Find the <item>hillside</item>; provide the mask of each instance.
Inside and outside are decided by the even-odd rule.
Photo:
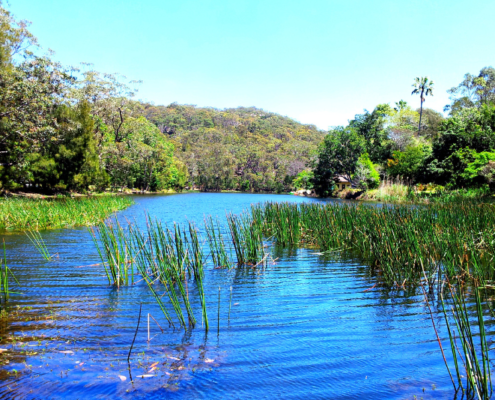
[[[325,133],[312,125],[305,125],[283,116],[253,107],[243,107],[222,110],[211,108],[204,108],[188,105],[179,105],[174,103],[168,106],[156,106],[145,103],[143,112],[145,117],[159,128],[175,145],[175,155],[187,166],[190,182],[204,191],[237,190],[258,192],[263,191],[281,192],[291,190],[294,177],[300,172],[307,168],[307,163],[316,153],[317,146],[323,139]]]

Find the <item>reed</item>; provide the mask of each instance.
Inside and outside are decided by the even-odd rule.
[[[25,232],[27,236],[38,251],[46,261],[50,261],[52,257],[50,254],[45,242],[41,235],[39,231],[35,230],[29,230]]]
[[[491,398],[492,390],[489,351],[483,313],[483,306],[480,291],[483,287],[474,286],[476,321],[471,320],[466,302],[466,294],[462,285],[453,286],[448,283],[447,296],[447,302],[444,298],[442,289],[441,299],[443,312],[448,332],[451,350],[454,361],[458,386],[456,390],[460,389],[467,398],[476,398],[482,400]]]
[[[251,215],[244,213],[239,215],[235,215],[230,213],[226,215],[233,246],[237,259],[238,266],[247,265],[255,265],[265,257],[265,251],[263,239],[263,221],[258,217],[261,215]]]
[[[229,267],[231,264],[227,251],[223,236],[221,232],[221,227],[218,218],[215,222],[211,216],[207,216],[204,220],[205,224],[205,228],[207,236],[210,249],[211,258],[213,263],[215,267]]]
[[[53,229],[77,226],[87,226],[94,225],[103,220],[116,211],[122,210],[134,203],[130,197],[114,196],[107,197],[52,199],[4,198],[0,200],[0,229],[21,230]]]
[[[426,278],[430,288],[444,276],[452,280],[470,278],[474,279],[493,280],[495,276],[491,261],[495,254],[495,242],[493,238],[495,230],[495,209],[494,205],[466,202],[457,204],[435,204],[417,207],[405,205],[393,205],[378,207],[366,205],[351,205],[308,203],[297,204],[283,203],[269,203],[253,206],[251,212],[253,220],[260,220],[263,236],[273,238],[280,246],[304,245],[318,248],[322,251],[338,251],[344,256],[348,255],[358,258],[380,275],[386,284],[403,286],[408,283],[417,284],[419,279]],[[236,253],[243,253],[236,249]]]
[[[192,304],[190,284],[196,285],[206,331],[209,327],[206,304],[206,298],[203,286],[204,270],[204,262],[203,245],[200,240],[196,226],[190,221],[186,227],[174,223],[172,230],[164,226],[160,221],[146,216],[146,229],[142,230],[134,223],[128,221],[126,229],[117,221],[109,221],[100,223],[96,228],[91,228],[92,236],[110,284],[117,286],[133,284],[135,273],[139,273],[147,285],[169,323],[175,326],[171,313],[162,299],[164,294],[168,296],[169,303],[180,325],[186,329],[190,326],[194,327],[196,323]],[[165,293],[161,295],[157,283],[161,283]]]
[[[94,243],[104,267],[109,284],[117,286],[126,285],[133,282],[134,276],[134,266],[133,247],[130,235],[116,218],[115,220],[106,223],[101,222],[95,227],[91,227],[90,230]]]
[[[5,241],[3,241],[3,258],[0,258],[0,290],[1,296],[3,300],[4,306],[7,301],[11,292],[9,288],[9,275],[18,285],[19,283],[17,279],[10,269],[7,264],[7,259],[6,252]]]

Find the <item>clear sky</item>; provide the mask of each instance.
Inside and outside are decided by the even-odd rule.
[[[417,76],[428,76],[435,81],[434,97],[426,99],[425,106],[441,111],[448,100],[447,89],[460,83],[465,72],[477,73],[484,66],[495,66],[495,43],[495,0],[173,0],[10,0],[8,7],[18,18],[32,21],[31,31],[37,36],[42,46],[54,50],[56,59],[68,65],[76,65],[81,61],[94,63],[95,69],[104,72],[119,72],[131,79],[143,79],[137,98],[158,104],[181,103],[218,107],[255,106],[291,117],[304,123],[312,123],[323,129],[344,124],[355,115],[380,103],[393,103],[401,99],[419,107],[419,96],[411,96],[413,78]]]

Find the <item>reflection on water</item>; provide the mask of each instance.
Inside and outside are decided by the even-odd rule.
[[[12,296],[11,304],[14,311],[9,322],[4,322],[1,340],[0,398],[58,399],[133,398],[207,398],[244,399],[259,398],[406,399],[453,398],[452,388],[420,293],[389,292],[380,288],[368,269],[351,259],[343,261],[311,249],[273,249],[273,259],[279,259],[263,268],[206,269],[205,284],[211,330],[207,335],[200,326],[187,332],[170,327],[143,282],[118,289],[109,287],[90,236],[85,228],[44,232],[43,236],[54,259],[47,263],[34,249],[25,235],[5,235],[9,263],[22,285],[20,294]],[[226,210],[237,213],[259,201],[322,201],[291,196],[235,194],[183,194],[185,195],[136,197],[136,204],[118,216],[144,224],[145,211],[165,222],[193,220],[201,227],[204,213],[224,218]],[[130,358],[133,384],[130,379],[127,360],[137,323],[141,303],[142,317]],[[435,314],[442,338],[447,335],[439,312]],[[219,331],[217,335],[218,313],[218,287],[221,287]],[[231,286],[233,291],[231,304],[229,297]],[[195,314],[200,318],[199,304]]]

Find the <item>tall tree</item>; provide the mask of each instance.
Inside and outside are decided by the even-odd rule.
[[[418,134],[420,133],[423,107],[423,102],[425,101],[425,97],[429,95],[433,95],[433,90],[434,82],[427,77],[416,77],[412,86],[413,86],[414,90],[412,91],[411,95],[420,94],[421,105],[420,106],[420,116],[418,128]]]
[[[349,127],[338,127],[328,133],[323,142],[319,147],[318,158],[313,166],[314,176],[313,182],[316,193],[327,197],[333,189],[335,177],[340,175],[350,181],[355,173],[357,164],[360,157],[366,149],[366,141],[364,137],[359,134],[355,128]]]
[[[464,108],[479,107],[484,104],[487,104],[495,100],[495,69],[492,67],[484,67],[477,76],[468,73],[464,76],[464,80],[457,86],[452,88],[447,91],[450,94],[451,104],[446,106],[444,111],[450,111],[450,116],[455,114]]]

